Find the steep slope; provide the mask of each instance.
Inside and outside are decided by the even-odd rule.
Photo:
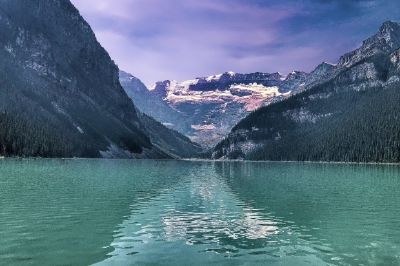
[[[240,74],[231,72],[182,82],[170,81],[157,82],[150,90],[146,90],[144,85],[132,76],[125,73],[120,74],[121,84],[135,103],[143,112],[152,116],[166,125],[188,136],[194,141],[199,143],[205,147],[212,147],[226,136],[233,126],[252,111],[258,108],[284,99],[305,89],[312,83],[328,76],[333,70],[334,66],[324,63],[311,73],[295,71],[286,76],[276,73],[260,73]]]
[[[141,80],[126,72],[120,70],[119,76],[120,82],[122,86],[127,94],[133,101],[136,107],[142,112],[150,115],[163,123],[163,124],[181,132],[185,132],[189,129],[185,125],[185,123],[181,123],[181,121],[185,121],[186,117],[170,106],[163,100],[163,96],[156,96],[155,91],[149,91],[147,87],[141,82]]]
[[[203,151],[201,146],[193,142],[187,137],[176,131],[168,128],[153,118],[143,113],[140,113],[140,119],[146,130],[153,144],[170,156],[170,157],[175,158],[191,158],[198,157]]]
[[[0,0],[0,98],[0,154],[8,156],[77,157],[116,157],[139,158],[170,158],[170,155],[152,144],[150,137],[133,104],[122,88],[119,82],[118,69],[107,53],[97,41],[90,27],[71,3],[67,0],[54,0],[50,1],[40,0]]]
[[[227,138],[218,144],[212,154],[212,158],[222,158],[264,160],[290,160],[380,162],[400,162],[400,91],[400,57],[400,24],[391,22],[385,22],[377,34],[366,40],[360,48],[343,56],[328,76],[323,82],[317,82],[311,88],[284,101],[257,110],[237,124]]]

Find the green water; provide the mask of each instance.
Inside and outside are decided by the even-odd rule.
[[[0,160],[0,265],[13,265],[217,265],[400,265],[400,166],[326,164],[162,161],[97,160]]]

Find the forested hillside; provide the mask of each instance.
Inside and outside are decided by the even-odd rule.
[[[369,162],[400,162],[400,156],[400,55],[400,25],[392,22],[385,22],[378,33],[365,41],[359,49],[343,56],[336,67],[335,74],[327,81],[286,100],[260,109],[254,112],[235,126],[230,135],[223,141],[217,145],[213,152],[213,158],[224,158],[260,160],[340,161]]]
[[[29,1],[1,0],[0,6],[0,156],[78,157],[137,158],[172,158],[177,156],[168,148],[174,145],[172,140],[169,147],[161,147],[153,144],[146,126],[142,122],[134,105],[121,86],[119,80],[119,70],[108,54],[98,42],[92,30],[69,0],[41,0]]]

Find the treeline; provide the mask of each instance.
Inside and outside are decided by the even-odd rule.
[[[33,117],[29,120],[22,116],[17,114],[5,112],[0,112],[0,155],[5,156],[32,157],[72,157],[73,155],[80,154],[86,157],[94,157],[99,156],[83,142],[78,145],[72,141],[67,134],[63,134],[59,129],[52,128],[50,124],[43,123]]]

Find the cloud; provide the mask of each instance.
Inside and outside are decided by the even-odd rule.
[[[400,6],[396,1],[384,0],[388,5],[378,5],[372,0],[306,0],[300,1],[290,0],[284,1],[270,0],[102,0],[72,0],[93,28],[99,40],[121,68],[139,77],[147,84],[158,80],[169,79],[185,80],[198,76],[209,75],[229,70],[244,72],[261,71],[276,72],[274,71],[288,72],[294,69],[310,70],[320,62],[326,60],[335,61],[341,54],[354,47],[364,38],[375,31],[384,18],[396,19],[395,8]]]

